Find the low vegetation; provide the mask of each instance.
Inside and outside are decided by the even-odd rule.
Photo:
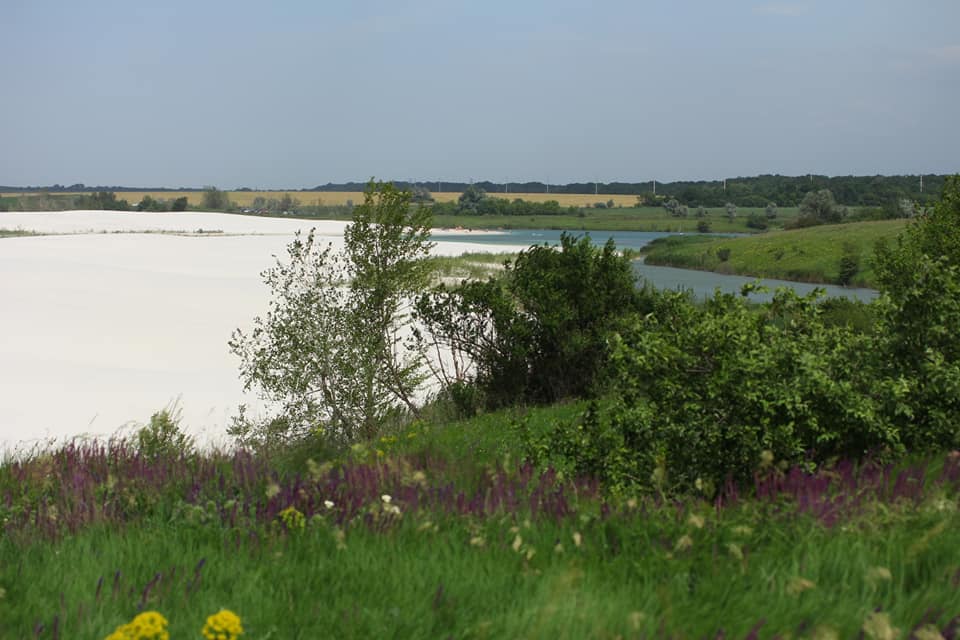
[[[279,415],[246,424],[241,446],[225,451],[199,451],[182,435],[175,414],[160,411],[133,439],[74,443],[10,456],[0,467],[0,636],[37,638],[104,637],[144,612],[174,637],[198,637],[214,611],[249,638],[302,637],[760,638],[955,638],[960,632],[960,337],[960,177],[948,180],[942,198],[895,242],[882,243],[871,259],[882,294],[874,304],[846,307],[779,291],[770,303],[753,305],[732,294],[697,303],[682,294],[635,288],[626,256],[566,235],[559,247],[534,247],[519,254],[496,277],[423,291],[427,223],[406,192],[372,184],[339,257],[300,238],[266,278],[275,296],[269,314],[233,342],[250,386],[283,399]],[[425,404],[411,400],[425,349],[438,345],[452,349],[441,391]],[[415,319],[410,342],[398,342],[396,329]]]
[[[881,241],[893,241],[909,224],[903,219],[821,226],[768,233],[747,238],[712,238],[708,236],[672,237],[658,239],[645,248],[646,261],[652,264],[808,282],[873,287],[878,286],[873,256],[875,246]]]

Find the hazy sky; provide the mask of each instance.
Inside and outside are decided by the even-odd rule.
[[[385,179],[591,180],[710,179],[762,173],[881,174],[960,171],[960,0],[821,0],[775,2],[728,0],[620,1],[504,0],[236,0],[146,1],[6,0],[0,4],[0,184],[87,184],[296,188],[374,176]]]

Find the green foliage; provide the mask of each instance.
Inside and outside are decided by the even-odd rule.
[[[729,478],[741,482],[749,480],[765,454],[790,465],[821,461],[836,456],[857,458],[869,452],[897,452],[903,450],[897,434],[881,416],[871,375],[869,339],[842,326],[828,326],[822,321],[814,297],[799,298],[790,290],[779,290],[770,304],[755,308],[740,298],[720,293],[700,307],[679,293],[663,293],[654,312],[638,319],[614,341],[613,359],[618,376],[617,401],[612,407],[586,412],[579,421],[559,430],[549,449],[569,458],[577,472],[596,473],[620,489],[648,488],[651,484],[665,490],[688,492],[705,486],[718,487]]]
[[[873,260],[866,258],[872,255],[876,241],[895,238],[908,223],[903,220],[849,223],[840,225],[822,225],[808,228],[771,232],[748,237],[705,239],[688,236],[676,236],[656,240],[645,248],[646,262],[650,264],[723,271],[735,274],[834,284],[839,281],[839,267],[845,254],[858,257],[858,267],[848,284],[856,286],[877,286]],[[721,266],[717,250],[724,247],[732,249],[727,261]]]
[[[560,247],[536,246],[521,253],[501,278],[480,282],[467,282],[452,290],[442,286],[418,300],[418,311],[431,339],[460,353],[475,367],[472,376],[458,376],[476,382],[483,391],[488,405],[499,406],[525,401],[542,402],[590,394],[603,385],[609,349],[606,338],[626,314],[644,309],[644,293],[637,290],[629,259],[619,255],[611,241],[601,248],[592,244],[588,238],[562,234]]]
[[[880,246],[875,260],[885,293],[870,309],[855,304],[820,306],[814,296],[799,298],[790,291],[779,290],[771,303],[755,307],[734,296],[719,294],[700,307],[678,293],[661,293],[653,312],[638,318],[613,341],[618,400],[611,405],[597,405],[547,438],[528,438],[527,455],[542,464],[554,464],[571,472],[599,475],[615,490],[628,491],[653,487],[666,492],[705,491],[729,480],[745,484],[757,468],[772,463],[817,465],[832,459],[897,456],[907,452],[960,448],[960,333],[960,178],[948,180],[942,200],[910,227],[894,248]],[[856,267],[855,246],[844,249]]]
[[[960,304],[960,175],[947,179],[941,199],[909,225],[893,247],[886,243],[877,247],[875,258],[877,272],[884,295],[880,301],[880,344],[888,360],[881,373],[889,391],[891,410],[904,433],[904,439],[914,446],[924,449],[941,445],[960,446],[960,429],[956,416],[960,414]]]
[[[709,221],[705,220],[699,220],[696,228],[699,233],[711,233],[711,225]]]
[[[340,253],[317,245],[313,230],[303,239],[299,234],[287,248],[287,259],[262,274],[272,293],[269,313],[254,320],[254,329],[249,335],[237,329],[230,342],[231,350],[241,358],[241,377],[247,389],[256,388],[283,408],[280,416],[257,425],[241,416],[231,432],[245,440],[290,440],[314,434],[341,444],[375,436],[402,407],[414,412],[413,393],[420,382],[421,353],[412,348],[405,302],[426,285],[428,264],[424,259],[429,250],[430,210],[410,206],[410,192],[396,190],[391,183],[369,183],[363,205],[355,207],[353,221],[345,230],[345,249]]]
[[[485,191],[477,186],[471,185],[461,193],[458,199],[457,207],[459,212],[476,214],[480,212],[480,206],[487,198]]]
[[[800,204],[800,215],[797,220],[797,225],[803,227],[825,224],[838,224],[847,216],[847,208],[836,203],[833,193],[828,189],[821,189],[817,191],[811,191],[806,194]]]
[[[184,433],[180,427],[180,412],[175,408],[167,408],[153,414],[148,424],[137,431],[136,436],[136,442],[137,450],[145,457],[151,459],[158,459],[162,457],[170,457],[175,458],[192,454],[194,450],[194,443],[193,438]]]
[[[751,229],[766,230],[769,225],[768,220],[770,219],[759,213],[751,213],[748,217],[746,225]]]
[[[838,284],[846,286],[852,283],[854,278],[860,270],[861,264],[859,251],[857,246],[851,242],[844,242],[843,247],[843,253],[840,260],[837,280]]]
[[[103,210],[116,210],[125,211],[130,209],[129,203],[125,200],[118,200],[115,193],[106,191],[101,191],[83,196],[76,199],[75,207],[82,209]]]
[[[220,190],[213,186],[209,186],[204,189],[201,202],[201,208],[210,211],[225,211],[231,208],[231,204],[228,193]]]

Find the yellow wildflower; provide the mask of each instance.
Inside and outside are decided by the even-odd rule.
[[[305,518],[304,514],[292,506],[289,506],[277,515],[288,531],[302,530],[305,526]]]
[[[705,519],[701,516],[697,514],[690,514],[687,520],[687,523],[697,529],[702,529],[705,523]]]
[[[675,545],[674,551],[681,552],[686,550],[692,547],[693,543],[692,538],[688,535],[684,535],[678,539]]]
[[[240,618],[234,612],[224,609],[208,617],[202,630],[202,634],[206,640],[234,640],[243,634],[243,630]]]
[[[122,625],[106,638],[106,640],[169,640],[170,636],[167,630],[168,622],[160,613],[153,611],[147,611],[138,615],[129,623]]]
[[[578,532],[573,532],[572,537],[573,541],[576,547],[580,547],[582,543],[582,535]]]

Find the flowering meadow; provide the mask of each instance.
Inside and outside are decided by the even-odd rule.
[[[419,423],[323,460],[307,451],[269,455],[243,451],[145,451],[133,441],[79,442],[9,457],[0,467],[0,638],[446,638],[960,638],[960,452],[893,464],[837,462],[812,474],[764,459],[751,483],[686,497],[611,494],[593,477],[571,477],[518,460],[518,424],[546,432],[582,407],[560,405],[535,410],[513,410],[437,427]],[[122,635],[136,621],[150,622],[153,635]]]

